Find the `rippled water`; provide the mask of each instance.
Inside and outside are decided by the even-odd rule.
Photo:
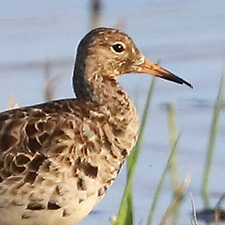
[[[122,26],[127,33],[134,39],[137,45],[147,57],[155,61],[160,59],[161,65],[192,83],[194,87],[193,91],[187,87],[174,84],[158,79],[144,140],[143,146],[138,165],[134,187],[135,222],[145,224],[156,186],[160,178],[170,151],[168,136],[167,119],[165,104],[170,103],[174,104],[176,111],[178,129],[182,134],[179,144],[179,173],[181,182],[189,171],[192,176],[188,191],[191,191],[194,197],[196,208],[201,208],[200,187],[202,180],[202,173],[208,140],[208,136],[214,103],[217,93],[225,57],[225,1],[221,0],[209,1],[204,0],[194,1],[165,0],[161,1],[153,0],[126,1],[121,2],[106,0],[103,5],[101,26]],[[0,15],[0,109],[5,111],[9,95],[13,95],[17,103],[22,106],[42,102],[43,80],[44,67],[39,65],[47,60],[65,59],[65,64],[51,67],[50,73],[59,76],[59,84],[56,97],[61,98],[73,96],[70,84],[75,50],[78,42],[89,29],[89,1],[66,1],[52,0],[47,2],[43,0],[39,1],[22,0],[17,2],[10,0],[1,4]],[[93,213],[79,224],[109,224],[109,216],[116,215],[125,184],[125,170],[123,169],[120,175],[105,197]],[[223,112],[221,117],[220,126],[210,182],[210,198],[213,206],[225,190],[225,176],[223,172],[225,168],[225,149],[224,145],[225,127],[225,117]],[[137,103],[140,115],[142,111],[151,77],[143,75],[129,75],[120,78],[120,81],[129,94]],[[154,223],[157,225],[171,199],[172,188],[168,180],[161,198]],[[188,194],[181,210],[181,224],[189,224],[191,205]],[[26,62],[35,62],[35,66],[27,67]]]

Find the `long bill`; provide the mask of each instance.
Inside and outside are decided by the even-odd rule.
[[[156,64],[150,61],[145,59],[144,63],[141,66],[141,71],[140,69],[139,73],[144,73],[148,74],[165,79],[171,81],[181,84],[184,84],[190,87],[191,88],[193,88],[193,86],[188,82],[179,77],[168,71]]]

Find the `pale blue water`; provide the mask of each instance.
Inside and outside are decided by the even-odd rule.
[[[176,106],[177,126],[182,135],[179,144],[179,173],[181,182],[187,173],[191,172],[191,182],[181,212],[181,225],[189,223],[189,216],[191,205],[188,193],[190,190],[194,197],[196,208],[201,208],[200,187],[202,180],[202,173],[208,140],[208,133],[212,116],[213,106],[217,93],[225,57],[225,1],[221,0],[209,1],[204,0],[194,1],[163,0],[115,1],[105,0],[103,5],[101,26],[113,26],[122,25],[127,33],[134,39],[136,44],[149,59],[156,61],[161,59],[161,65],[192,83],[194,87],[193,91],[187,87],[174,84],[158,79],[147,126],[142,150],[137,168],[134,189],[135,224],[145,224],[154,193],[170,151],[168,136],[167,119],[165,104],[172,103]],[[71,86],[71,77],[73,66],[73,60],[77,43],[89,29],[89,1],[61,1],[57,0],[43,1],[20,0],[20,1],[2,0],[0,10],[0,110],[6,110],[8,98],[11,93],[14,97],[16,102],[21,106],[42,102],[43,78],[43,68],[23,69],[13,69],[12,65],[30,62],[44,62],[45,60],[68,59],[64,66],[53,67],[50,73],[59,76],[59,84],[57,91],[56,98],[73,97]],[[109,225],[109,218],[117,213],[125,183],[125,168],[120,175],[105,197],[93,213],[79,224],[85,225],[90,224]],[[213,169],[210,181],[210,195],[213,205],[217,202],[219,197],[225,190],[225,176],[223,172],[225,168],[225,149],[224,145],[225,127],[225,117],[223,112],[221,119],[214,160]],[[120,78],[121,83],[131,96],[137,103],[140,115],[151,79],[148,75],[128,75]],[[171,199],[172,188],[168,180],[158,207],[157,214],[154,224],[158,224]]]

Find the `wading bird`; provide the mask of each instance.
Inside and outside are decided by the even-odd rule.
[[[191,84],[148,60],[144,56],[137,48],[131,38],[117,29],[105,28],[98,28],[89,32],[80,42],[76,57],[73,80],[73,87],[77,98],[60,100],[49,102],[43,104],[10,110],[0,114],[0,225],[69,225],[76,224],[91,212],[94,207],[104,195],[109,187],[117,176],[122,165],[136,143],[139,128],[138,117],[134,105],[116,79],[123,74],[136,73],[146,73],[181,84],[185,84],[192,88]]]

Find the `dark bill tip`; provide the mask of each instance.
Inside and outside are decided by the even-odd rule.
[[[159,77],[167,80],[175,82],[175,83],[184,84],[190,87],[190,88],[194,88],[193,87],[190,83],[179,77],[170,72],[156,64],[150,61],[145,59],[144,63],[139,67],[141,67],[140,71],[137,72],[142,73],[144,73],[151,74],[151,75]]]
[[[193,88],[192,84],[191,84],[183,79],[179,77],[168,71],[166,72],[168,73],[165,73],[158,77],[160,77],[160,78],[175,82],[180,84],[184,84],[188,86],[193,89]]]

